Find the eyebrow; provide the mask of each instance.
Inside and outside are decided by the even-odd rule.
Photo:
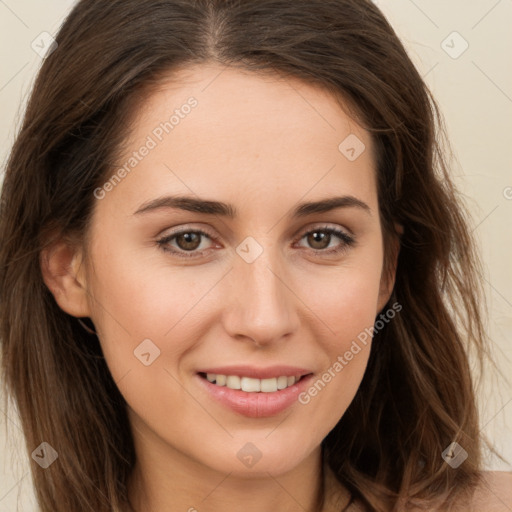
[[[233,205],[222,202],[215,201],[197,198],[189,196],[165,196],[143,203],[133,215],[138,215],[162,209],[176,209],[203,214],[223,216],[232,219],[237,216],[237,210]],[[318,201],[301,203],[293,210],[291,216],[294,218],[302,218],[313,214],[324,213],[339,208],[357,208],[366,212],[371,215],[371,209],[367,204],[353,196],[348,195],[323,199]]]

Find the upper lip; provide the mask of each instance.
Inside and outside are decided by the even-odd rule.
[[[269,367],[261,368],[243,365],[234,365],[236,366],[213,367],[205,369],[199,370],[198,373],[208,373],[220,375],[243,376],[260,379],[276,378],[280,376],[303,376],[312,373],[310,370],[304,368],[285,365],[278,365]]]

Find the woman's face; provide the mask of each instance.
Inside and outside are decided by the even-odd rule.
[[[203,66],[184,70],[158,92],[151,95],[136,116],[130,138],[109,183],[94,192],[97,198],[92,222],[87,273],[88,305],[111,373],[128,404],[136,447],[148,447],[224,473],[280,473],[290,470],[313,453],[343,415],[358,389],[368,360],[370,339],[367,333],[390,295],[383,279],[383,243],[379,217],[374,163],[370,135],[345,114],[333,97],[319,89],[297,81],[266,77],[230,69]],[[245,389],[265,388],[263,392],[230,389],[240,384]],[[297,376],[306,376],[296,384],[284,389]]]

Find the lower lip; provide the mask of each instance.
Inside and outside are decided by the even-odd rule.
[[[300,381],[293,385],[284,389],[273,392],[247,392],[240,390],[234,390],[224,386],[218,386],[197,374],[201,384],[211,395],[215,399],[235,412],[251,418],[261,418],[274,416],[284,411],[294,403],[298,401],[298,395],[306,389],[314,375],[311,374],[303,377]]]

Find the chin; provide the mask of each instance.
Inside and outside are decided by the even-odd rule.
[[[227,440],[227,446],[223,446],[218,450],[205,460],[201,457],[204,464],[221,473],[228,473],[245,478],[258,477],[267,478],[269,473],[274,476],[290,472],[308,458],[314,449],[306,451],[300,442],[290,439],[289,443],[283,442],[283,439],[276,436],[274,440],[270,439],[274,434],[270,434],[270,438],[264,439],[270,433],[266,431],[259,436],[251,435],[243,436],[243,439],[237,440],[238,436],[234,439]]]

